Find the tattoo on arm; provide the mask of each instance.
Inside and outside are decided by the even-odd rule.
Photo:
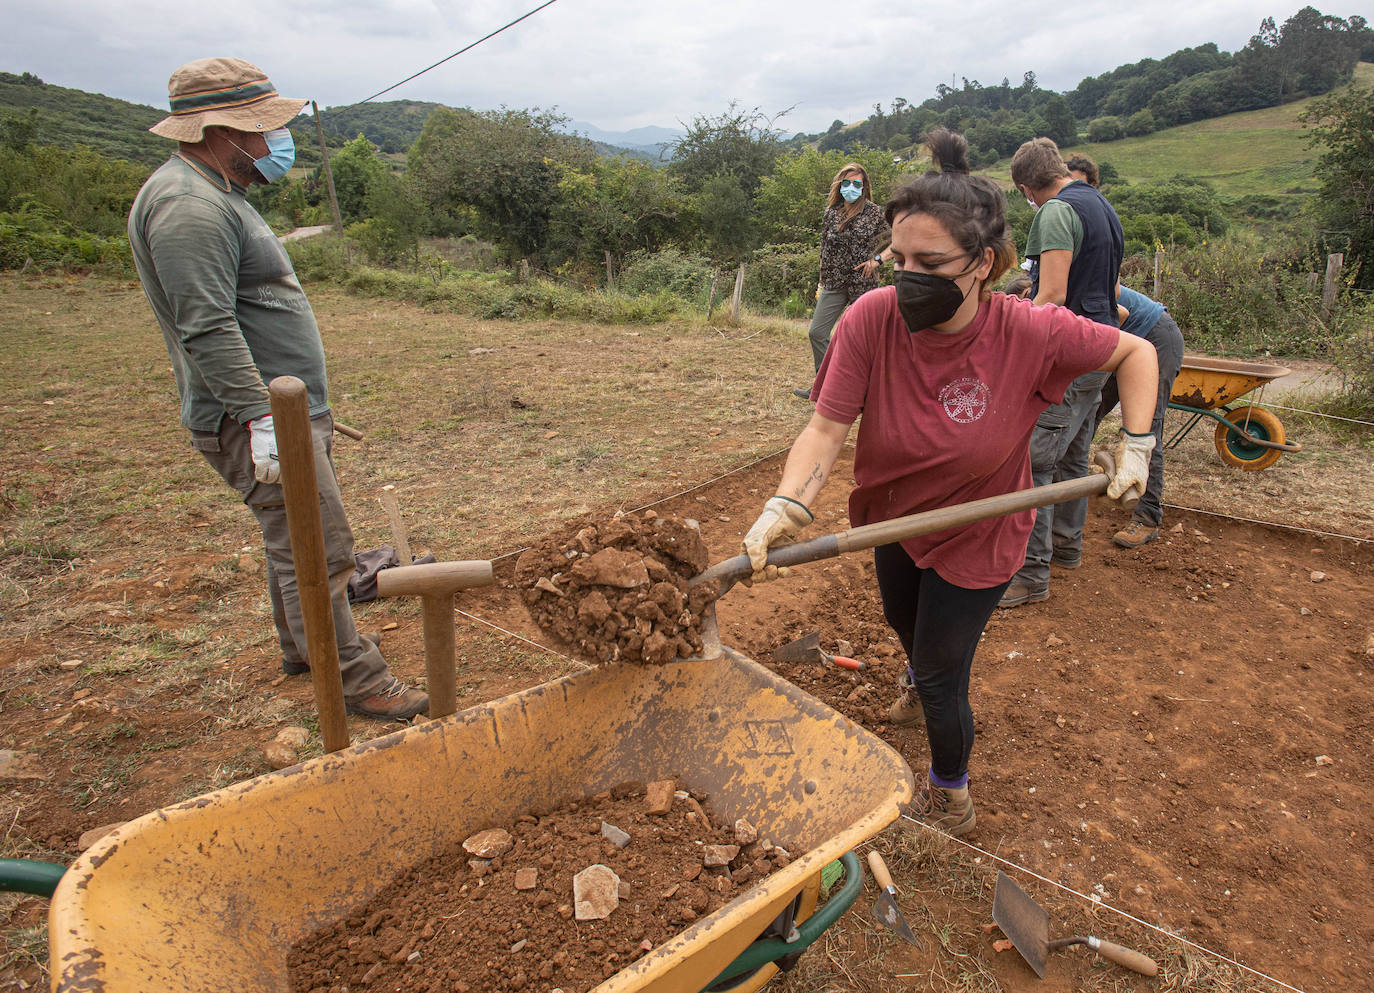
[[[814,481],[817,485],[817,489],[823,486],[825,474],[820,464],[816,463],[813,467],[808,477],[802,484],[795,488],[794,493],[797,499],[802,500]]]

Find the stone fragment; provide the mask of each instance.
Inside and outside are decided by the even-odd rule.
[[[707,868],[726,866],[739,854],[740,847],[736,845],[706,845],[702,847],[703,855],[703,865]]]
[[[271,770],[281,770],[289,767],[298,763],[298,754],[296,749],[275,739],[264,747],[264,757]]]
[[[491,864],[491,859],[469,859],[467,863],[474,875],[480,878],[486,875],[490,872]]]
[[[37,756],[31,753],[5,749],[0,749],[0,780],[8,779],[15,780],[42,780],[46,777],[38,765]]]
[[[606,865],[594,864],[579,872],[573,877],[574,914],[577,920],[603,920],[617,909],[619,902],[619,876]]]
[[[734,833],[735,841],[741,846],[750,844],[756,841],[758,837],[758,833],[756,827],[746,819],[740,818],[735,821],[734,828]]]
[[[521,939],[516,942],[510,947],[510,951],[512,954],[517,953],[523,949],[526,946],[528,939]]]
[[[1311,571],[1310,578],[1311,582],[1316,583],[1323,582],[1327,577],[1327,573],[1320,571]]]
[[[628,589],[649,585],[649,577],[641,555],[612,548],[604,548],[594,554],[575,563],[571,569],[571,575],[589,585],[600,585]]]
[[[647,787],[646,792],[645,809],[647,814],[654,815],[662,815],[670,812],[673,804],[675,785],[672,780],[663,780],[650,783]]]
[[[1065,642],[1054,634],[1052,633],[1046,638],[1046,647],[1050,647],[1050,648],[1062,646]]]
[[[462,844],[465,851],[476,858],[489,860],[504,854],[512,848],[514,843],[510,834],[503,829],[494,828],[475,833],[466,839]]]
[[[70,659],[59,663],[59,667],[64,670],[73,670],[81,668],[85,664],[83,659]]]
[[[1315,764],[1320,767],[1330,766],[1334,764],[1334,760],[1326,755],[1319,755],[1315,757]]]
[[[609,840],[618,848],[624,848],[629,844],[631,837],[628,833],[616,826],[609,824],[603,820],[601,823],[600,834]]]
[[[851,642],[844,640],[838,640],[836,643],[835,654],[847,657],[853,657],[854,653],[854,648]]]
[[[78,846],[81,851],[85,851],[102,838],[122,826],[125,822],[114,822],[96,827],[83,832],[78,841]]]
[[[530,891],[536,888],[537,882],[537,871],[534,867],[520,868],[516,871],[514,884],[516,891]]]
[[[560,597],[566,596],[565,592],[557,587],[551,580],[546,577],[540,577],[535,584],[536,588],[553,594]]]
[[[293,726],[281,729],[274,740],[280,743],[298,750],[304,747],[309,742],[309,733],[307,729],[299,726]]]

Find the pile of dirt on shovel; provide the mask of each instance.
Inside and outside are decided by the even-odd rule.
[[[525,550],[516,562],[515,581],[536,625],[594,663],[617,661],[657,664],[696,655],[702,649],[701,631],[702,613],[717,596],[718,584],[712,582],[689,587],[688,580],[708,567],[708,552],[695,521],[644,511],[642,515],[627,515],[599,525],[585,527],[570,536],[552,536]]]
[[[378,993],[402,990],[418,993],[488,993],[589,990],[791,861],[790,853],[758,835],[758,829],[742,819],[729,825],[671,780],[648,785],[629,784],[546,811],[534,811],[477,833],[400,876],[352,914],[292,947],[287,960],[295,993]]]

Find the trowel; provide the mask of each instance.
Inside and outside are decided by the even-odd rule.
[[[772,654],[774,659],[781,662],[827,662],[836,666],[853,671],[863,671],[867,666],[860,660],[840,655],[832,655],[819,647],[819,631],[813,631],[774,650]]]
[[[1111,961],[1146,976],[1156,976],[1158,965],[1147,956],[1118,944],[1090,936],[1077,936],[1053,940],[1048,939],[1049,915],[1015,881],[999,870],[994,895],[993,919],[1040,979],[1044,979],[1048,952],[1082,943]]]
[[[992,518],[1071,500],[1105,493],[1116,468],[1110,453],[1101,449],[1094,456],[1095,472],[1090,475],[887,520],[769,549],[766,565],[788,567],[822,560]],[[717,563],[689,581],[691,586],[709,582],[719,583],[716,601],[754,571],[748,556],[741,554]],[[702,648],[698,656],[674,661],[700,661],[717,659],[723,654],[714,601],[703,611],[701,628]],[[1120,501],[1129,510],[1139,501],[1134,487]]]
[[[895,887],[882,855],[871,848],[867,855],[870,868],[876,882],[880,889],[880,893],[870,912],[872,917],[893,931],[904,940],[919,948],[923,947],[912,931],[905,917],[895,902]]]

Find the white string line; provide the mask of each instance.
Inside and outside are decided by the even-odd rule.
[[[655,500],[639,507],[632,508],[624,513],[634,513],[657,506],[715,483],[731,475],[751,468],[789,450],[790,445],[771,453],[760,457],[748,463],[743,464],[702,482],[691,486],[679,492]],[[526,546],[503,554],[490,560],[495,562],[521,553],[526,550]]]
[[[535,648],[560,658],[584,669],[591,669],[593,666],[559,652],[552,648],[538,643],[530,639],[511,631],[483,618],[455,607],[455,613],[476,622],[484,625]]]
[[[1187,945],[1295,993],[1306,993],[1301,989],[1246,965],[1232,958],[1203,946],[1169,930],[1150,923],[1099,899],[1084,894],[1021,865],[982,849],[962,839],[948,834],[904,812],[901,817],[949,841],[955,842],[971,850],[1081,899],[1097,907],[1101,907],[1178,942]]]
[[[1243,517],[1165,503],[1160,505],[1171,509],[1247,523],[1263,525],[1268,527],[1284,529],[1320,536],[1341,538],[1359,543],[1369,543],[1374,540],[1345,534],[1314,529]]]
[[[1298,408],[1272,403],[1257,398],[1252,405],[1256,405],[1285,411],[1301,413],[1315,417],[1330,419],[1366,426],[1374,427],[1374,422],[1351,418]]]

